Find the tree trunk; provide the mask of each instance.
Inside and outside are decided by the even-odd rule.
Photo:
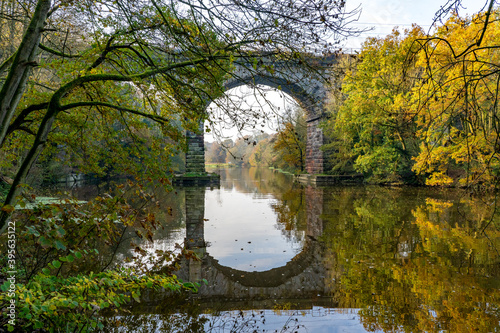
[[[44,24],[51,6],[51,0],[39,0],[32,18],[29,25],[17,50],[7,77],[0,91],[0,147],[3,145],[10,122],[14,114],[18,104],[23,94],[29,75],[39,44]]]
[[[59,110],[57,107],[59,101],[53,98],[53,102],[50,104],[46,114],[41,123],[37,132],[34,143],[24,159],[13,181],[3,205],[3,207],[14,205],[15,198],[18,192],[18,188],[24,181],[29,171],[43,149],[45,145],[50,130]],[[2,210],[0,213],[0,235],[2,232],[11,213],[7,210]]]

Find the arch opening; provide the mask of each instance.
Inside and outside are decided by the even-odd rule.
[[[210,120],[205,124],[200,124],[200,134],[188,133],[188,153],[186,157],[186,172],[205,173],[205,132],[209,132],[212,140],[221,142],[226,138],[223,133],[222,128],[236,128],[241,135],[249,128],[266,132],[261,129],[265,126],[266,119],[271,126],[276,126],[272,119],[284,119],[278,110],[285,109],[289,106],[296,105],[300,107],[305,114],[306,124],[305,172],[312,174],[323,173],[323,155],[321,148],[323,141],[323,135],[319,125],[322,115],[322,110],[318,105],[316,99],[299,84],[290,82],[285,79],[261,75],[254,75],[230,80],[224,85],[227,93],[233,89],[244,86],[249,86],[253,88],[253,95],[262,97],[272,112],[262,114],[262,110],[253,110],[251,106],[243,113],[237,108],[242,106],[231,99],[231,94],[226,94],[219,100],[211,101],[207,105],[207,114]],[[268,102],[267,94],[272,93],[280,94],[284,104],[277,106]],[[227,102],[225,106],[222,101]]]
[[[307,130],[305,111],[300,106],[300,102],[282,90],[263,85],[251,86],[241,84],[228,90],[225,96],[211,103],[208,107],[209,120],[205,121],[205,160],[207,164],[228,164],[240,166],[251,166],[272,167],[293,172],[303,172],[305,168],[305,154]]]
[[[205,140],[209,142],[214,141],[222,142],[224,140],[230,138],[234,140],[248,135],[264,133],[276,133],[281,125],[290,118],[290,113],[301,108],[301,103],[296,99],[286,92],[273,87],[262,85],[252,85],[240,84],[228,87],[224,96],[210,103],[207,107],[207,114],[209,119],[205,121]]]

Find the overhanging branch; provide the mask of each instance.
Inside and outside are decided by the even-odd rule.
[[[47,46],[40,43],[39,45],[40,49],[41,49],[52,54],[66,58],[78,58],[82,56],[80,55],[73,55],[67,54],[57,50],[50,48]]]
[[[79,102],[67,104],[59,108],[60,111],[64,111],[75,108],[79,107],[96,106],[107,107],[141,116],[152,120],[161,123],[165,123],[169,122],[169,119],[159,116],[160,115],[151,114],[139,111],[138,110],[110,103],[95,101],[90,101],[88,102]]]

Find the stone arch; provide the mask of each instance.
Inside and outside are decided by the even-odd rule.
[[[330,78],[328,67],[335,61],[334,56],[326,58],[312,59],[317,67],[322,69],[322,79],[318,77],[314,78],[299,65],[291,62],[283,61],[277,61],[271,58],[266,58],[261,62],[261,66],[255,70],[247,63],[237,63],[233,77],[224,84],[226,91],[243,85],[255,86],[262,85],[280,89],[295,99],[306,112],[307,130],[306,157],[306,172],[310,174],[321,174],[324,170],[324,157],[321,148],[324,142],[324,137],[319,124],[324,116],[324,102],[326,98],[326,88],[323,83]],[[200,124],[200,134],[187,132],[188,150],[186,157],[186,172],[204,173],[204,145],[203,124]],[[277,69],[277,73],[270,74],[266,68],[269,63]]]
[[[301,298],[305,294],[318,295],[316,294],[326,295],[328,286],[325,277],[328,273],[328,269],[324,264],[324,246],[314,238],[306,239],[303,250],[284,265],[264,271],[244,271],[221,265],[216,258],[212,257],[208,252],[194,250],[201,260],[183,259],[179,262],[181,268],[175,273],[181,280],[198,281],[206,280],[209,284],[201,283],[196,294],[192,295],[197,299],[203,299],[213,301],[222,297],[224,301],[233,300],[261,300],[291,298]]]

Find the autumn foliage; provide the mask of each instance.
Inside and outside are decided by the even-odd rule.
[[[453,15],[431,35],[426,35],[423,30],[416,26],[401,33],[396,29],[385,38],[370,38],[364,44],[361,53],[339,63],[339,69],[344,77],[342,88],[332,91],[329,111],[332,116],[324,130],[331,138],[330,146],[334,148],[333,160],[334,170],[338,172],[347,169],[363,173],[375,182],[416,182],[431,185],[479,186],[484,187],[495,186],[499,178],[499,162],[498,147],[500,135],[498,112],[498,100],[500,51],[498,44],[500,29],[497,11],[491,11],[489,18],[485,13],[465,18]]]

